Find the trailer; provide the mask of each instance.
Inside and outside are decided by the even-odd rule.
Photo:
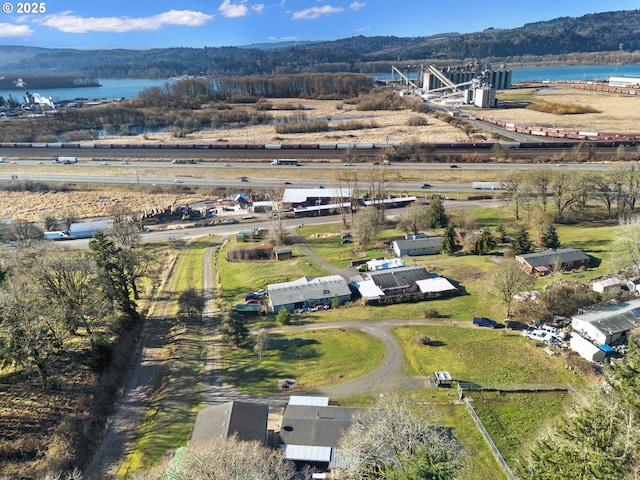
[[[504,184],[501,182],[472,182],[472,188],[476,190],[500,190],[504,189]]]
[[[107,231],[114,228],[114,223],[113,219],[102,219],[100,220],[95,220],[83,222],[78,222],[70,224],[69,235],[69,239],[80,239],[91,238],[96,231]]]
[[[299,165],[298,160],[294,159],[276,159],[271,162],[271,165],[282,165],[297,166]]]

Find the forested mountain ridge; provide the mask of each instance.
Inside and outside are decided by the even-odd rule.
[[[0,46],[0,74],[79,74],[104,78],[164,78],[183,75],[233,76],[317,72],[356,72],[369,73],[389,70],[391,64],[411,62],[466,62],[472,59],[511,62],[543,56],[623,51],[628,52],[640,51],[640,9],[591,14],[576,18],[564,17],[548,21],[532,23],[513,29],[496,29],[490,27],[481,32],[465,34],[449,33],[420,37],[377,36],[373,37],[358,36],[333,41],[288,43],[279,48],[278,44],[238,47],[162,48],[143,50],[116,49],[108,50],[50,49],[36,47]]]

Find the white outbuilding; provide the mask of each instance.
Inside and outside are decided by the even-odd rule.
[[[599,344],[606,344],[608,345],[625,336],[634,328],[640,327],[640,299],[617,303],[611,303],[604,307],[598,310],[579,314],[572,317],[572,329],[575,331]]]
[[[620,290],[622,283],[619,279],[615,278],[609,278],[599,281],[593,283],[592,287],[593,291],[599,293],[603,293],[616,290]]]
[[[604,360],[606,356],[606,352],[583,337],[575,333],[572,333],[570,341],[570,348],[577,353],[583,358],[592,362],[600,362]]]

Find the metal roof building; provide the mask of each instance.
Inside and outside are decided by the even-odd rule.
[[[434,237],[418,238],[413,239],[395,240],[392,243],[392,248],[397,257],[407,256],[430,255],[439,253],[439,249],[444,239],[442,236],[435,236]]]
[[[422,291],[419,285],[420,281],[431,279],[431,275],[426,271],[425,267],[419,266],[410,266],[378,270],[370,272],[365,272],[350,279],[351,283],[356,287],[364,299],[375,299],[387,296]]]
[[[299,308],[304,308],[317,305],[330,305],[336,296],[341,304],[351,299],[351,291],[345,279],[339,275],[332,275],[313,279],[308,277],[303,277],[295,281],[271,284],[267,287],[269,298],[269,306],[272,311],[276,313],[282,308],[292,311]]]
[[[283,194],[282,203],[287,205],[292,204],[306,204],[310,201],[318,199],[323,199],[327,200],[332,199],[351,199],[353,193],[352,189],[328,188],[287,188]]]
[[[191,438],[191,442],[199,442],[211,440],[217,438],[225,438],[236,435],[239,440],[246,441],[257,441],[264,445],[267,445],[267,437],[268,405],[242,401],[232,401],[204,408],[198,412],[193,432]]]
[[[634,328],[640,327],[640,299],[635,299],[627,302],[612,304],[599,310],[591,312],[579,314],[572,317],[572,328],[599,344],[610,344],[621,338]]]
[[[307,404],[297,404],[289,402],[285,410],[279,435],[279,444],[283,448],[286,459],[294,461],[309,462],[317,462],[329,464],[336,456],[337,449],[343,434],[352,424],[356,414],[365,410],[362,409],[332,406],[326,405],[322,402],[318,404],[311,402]],[[313,397],[303,397],[308,399]]]

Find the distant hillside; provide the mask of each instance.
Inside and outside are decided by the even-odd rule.
[[[380,37],[358,36],[329,42],[305,42],[197,49],[191,48],[171,48],[140,50],[115,49],[111,50],[48,49],[34,47],[0,46],[0,74],[78,74],[103,78],[165,78],[181,75],[233,76],[314,72],[360,72],[367,73],[391,70],[389,65],[410,62],[442,62],[459,63],[475,59],[480,60],[515,62],[553,55],[593,54],[599,52],[640,52],[640,9],[586,15],[578,18],[565,17],[543,22],[530,23],[515,29],[502,29],[488,28],[481,32],[467,34],[447,33],[424,37],[405,38],[392,36]]]

